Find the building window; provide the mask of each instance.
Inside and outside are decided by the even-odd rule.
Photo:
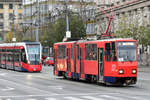
[[[9,4],[9,9],[13,9],[13,4]]]
[[[2,21],[1,23],[0,21],[0,29],[3,29],[3,25],[4,26]]]
[[[121,3],[119,2],[118,0],[117,5]]]
[[[135,15],[139,14],[137,13],[137,9],[135,9]]]
[[[19,4],[18,7],[18,9],[22,9],[22,4]]]
[[[131,17],[132,16],[131,11],[128,11],[129,17]]]
[[[3,4],[0,4],[0,9],[3,9]]]
[[[13,22],[8,23],[10,24],[11,27],[13,24]]]
[[[150,13],[150,6],[148,6],[148,10]]]
[[[18,18],[21,19],[22,19],[22,14],[20,12]]]
[[[0,19],[3,19],[3,13],[0,13]]]
[[[13,13],[9,13],[9,19],[12,20],[13,18]]]
[[[141,7],[141,12],[144,13],[144,7]]]

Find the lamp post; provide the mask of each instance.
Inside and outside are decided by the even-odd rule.
[[[67,3],[68,5],[68,0],[65,0],[66,4],[66,38],[71,38],[71,32],[69,30],[69,18],[68,13],[69,15],[68,9],[68,7]]]
[[[15,19],[15,3],[14,5],[15,1],[16,0],[14,0],[12,5],[13,7],[13,12],[12,21],[13,25],[12,32],[12,41],[15,42],[16,42],[15,33],[15,21],[14,23]]]
[[[39,15],[40,17],[39,12],[40,12],[39,9],[40,11],[39,6],[39,0],[36,0],[37,6],[36,11],[37,9],[37,15],[36,28],[36,40],[38,43],[39,39]]]

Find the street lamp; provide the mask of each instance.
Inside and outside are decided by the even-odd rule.
[[[37,21],[36,26],[36,40],[38,43],[39,39],[39,11],[40,13],[39,9],[40,11],[39,4],[39,0],[36,0],[37,4],[37,10],[36,8],[37,12],[37,19],[36,23]]]
[[[15,19],[15,6],[14,2],[15,4],[15,0],[12,5],[13,7],[13,17],[12,15],[13,26],[12,37],[12,41],[15,42],[16,42],[15,33],[15,21],[14,23]]]
[[[64,0],[66,1],[66,38],[71,38],[71,32],[69,30],[69,18],[68,13],[69,15],[68,8],[68,4],[67,6],[68,0]]]

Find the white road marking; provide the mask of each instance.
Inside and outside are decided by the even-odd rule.
[[[31,98],[27,99],[28,100],[38,100],[36,99],[29,99]]]
[[[8,74],[9,73],[0,73],[0,76],[4,76]]]
[[[20,83],[15,82],[3,79],[0,79],[0,81],[3,81],[9,83],[9,84],[19,86],[27,89],[31,89],[31,88],[35,90],[38,90],[40,92],[49,93],[47,91],[43,90],[30,86],[23,85]],[[55,94],[54,92],[53,94]],[[0,97],[1,97],[1,96],[0,95]]]
[[[119,97],[112,96],[108,95],[100,95],[100,97],[102,97],[111,99],[120,100],[125,100]]]
[[[74,97],[64,97],[65,99],[72,100],[84,100],[79,98]]]
[[[11,91],[15,89],[16,88],[7,87],[3,89],[0,90],[5,91]]]
[[[7,100],[11,100],[10,97],[9,99],[5,99]],[[0,100],[1,100],[1,99],[0,98]]]
[[[66,94],[60,94],[52,93],[54,94],[50,93],[52,94],[38,95],[19,95],[5,96],[0,96],[0,98],[17,98],[30,97],[44,97],[57,96],[83,96],[96,95],[109,94],[109,93],[100,93],[94,92],[96,93],[80,93]],[[99,98],[99,100],[105,100],[100,98]],[[117,94],[115,93],[110,93],[112,94]]]
[[[147,99],[143,97],[143,98],[138,96],[136,97],[130,97],[131,99],[140,100],[150,100],[148,99]]]
[[[47,100],[58,100],[55,98],[44,98]]]
[[[63,86],[49,86],[47,87],[58,89],[62,90],[63,88]]]
[[[98,98],[91,96],[82,96],[83,98],[93,100],[106,100],[102,98]]]

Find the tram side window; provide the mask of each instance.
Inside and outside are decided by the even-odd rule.
[[[19,53],[17,56],[17,60],[19,63]]]
[[[26,64],[27,62],[26,55],[25,50],[26,49],[22,49],[21,54],[21,61],[25,62]]]
[[[13,55],[9,55],[9,60],[12,62],[13,61],[12,56]]]
[[[97,45],[96,44],[92,44],[92,58],[93,60],[97,60]]]
[[[77,45],[77,59],[79,59],[79,45]]]
[[[59,45],[58,48],[58,58],[61,59],[66,57],[66,45]]]
[[[110,61],[111,59],[111,50],[110,43],[106,43],[105,46],[105,59],[106,61]]]
[[[15,59],[14,59],[17,63],[19,61],[19,57],[18,53],[15,57],[14,55]]]
[[[5,54],[5,61],[8,61],[8,56],[9,55]]]
[[[62,54],[61,51],[61,46],[59,44],[58,49],[58,58],[61,59],[62,58],[61,55]]]
[[[11,63],[12,59],[12,55],[9,55],[9,60]]]
[[[71,47],[71,52],[72,58],[73,60],[73,44]]]
[[[14,53],[13,55],[13,57],[14,63],[16,61],[16,57]]]
[[[5,52],[7,50],[3,49],[2,48],[2,52]]]
[[[89,50],[90,52],[89,48],[90,50],[89,44],[86,44],[85,47],[85,59],[88,60],[89,60]]]
[[[116,50],[115,42],[112,42],[112,61],[117,61]]]
[[[67,57],[66,56],[66,45],[64,45],[62,46],[63,52],[63,58]]]
[[[86,44],[85,47],[85,59],[88,60],[97,60],[97,45],[95,44]]]
[[[10,55],[8,53],[7,57],[7,61],[10,61]]]
[[[5,61],[5,54],[3,54],[2,57],[2,61]]]

